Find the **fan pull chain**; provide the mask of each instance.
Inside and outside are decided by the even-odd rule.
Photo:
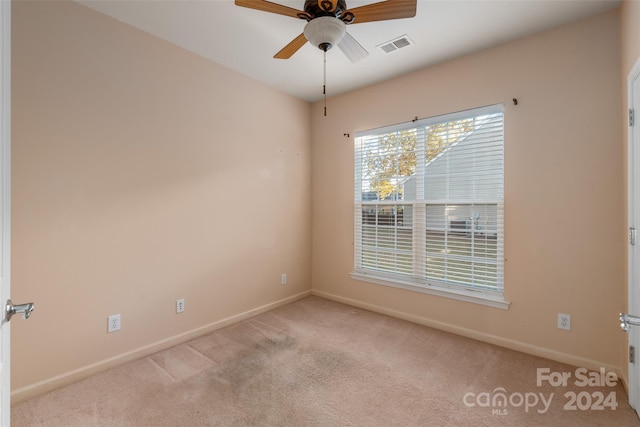
[[[324,104],[324,114],[325,118],[327,116],[326,97],[326,50],[323,51],[324,61],[324,77],[323,86]]]

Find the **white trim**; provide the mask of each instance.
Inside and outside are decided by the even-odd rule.
[[[622,379],[620,367],[598,361],[560,352],[514,340],[438,321],[424,317],[376,305],[314,289],[312,295],[393,317],[479,341],[555,361],[578,367],[583,367],[595,371],[604,368],[608,371],[615,372],[618,377]]]
[[[378,200],[356,201],[364,206],[392,205],[406,205],[410,206],[423,205],[468,205],[475,204],[479,205],[484,204],[495,204],[502,203],[503,199],[418,199],[414,200],[384,200],[376,201]]]
[[[1,187],[0,196],[1,221],[0,242],[2,246],[0,266],[0,306],[4,307],[5,301],[9,300],[10,292],[11,268],[10,255],[11,245],[10,241],[11,235],[11,99],[11,1],[2,1],[0,7],[0,24],[2,28],[0,54],[0,79],[0,98],[2,99],[0,107],[1,138],[0,145],[1,154],[0,183]],[[2,321],[0,368],[1,369],[0,378],[0,425],[5,426],[10,425],[10,407],[11,403],[10,386],[11,359],[10,344],[11,325]]]
[[[486,292],[463,288],[459,289],[447,288],[429,284],[419,285],[410,281],[404,281],[394,278],[393,279],[361,272],[351,272],[352,279],[371,283],[419,292],[471,303],[479,304],[500,309],[508,310],[510,302],[504,300],[502,296],[495,293]]]
[[[640,142],[640,125],[637,118],[640,107],[640,99],[634,93],[634,80],[640,86],[640,58],[635,64],[628,76],[627,82],[628,98],[628,109],[634,108],[636,117],[634,126],[628,126],[627,148],[628,174],[627,180],[628,184],[627,206],[628,214],[628,227],[640,228],[640,150],[637,146]],[[634,315],[640,314],[640,297],[638,293],[637,284],[640,279],[640,263],[639,256],[640,249],[637,242],[636,246],[628,245],[628,297],[627,312]],[[629,403],[636,411],[640,409],[640,363],[628,363],[628,385]],[[640,332],[636,327],[632,327],[628,333],[628,345],[633,345],[636,349],[640,349]]]
[[[68,385],[95,374],[120,365],[129,361],[136,360],[207,334],[227,326],[231,325],[293,302],[311,295],[310,290],[237,314],[177,335],[89,365],[56,376],[18,389],[11,393],[12,404],[19,403],[61,387]]]

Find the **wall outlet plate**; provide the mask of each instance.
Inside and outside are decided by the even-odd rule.
[[[567,314],[558,313],[558,317],[557,322],[557,326],[559,329],[566,330],[571,330],[571,316]]]
[[[176,313],[183,313],[185,309],[185,300],[183,299],[177,299],[176,302]]]
[[[116,315],[112,315],[108,316],[108,333],[119,331],[121,327],[121,321],[120,314],[114,314]]]

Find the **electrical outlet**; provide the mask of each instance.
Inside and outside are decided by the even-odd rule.
[[[179,299],[177,300],[176,301],[176,313],[183,313],[185,309],[185,300],[183,299]]]
[[[121,321],[120,314],[114,314],[116,315],[112,315],[108,316],[108,333],[119,331],[121,328]]]
[[[571,316],[567,314],[558,313],[557,327],[560,329],[567,330],[571,330]]]
[[[281,284],[284,285],[287,283],[287,277],[286,273],[281,275]]]

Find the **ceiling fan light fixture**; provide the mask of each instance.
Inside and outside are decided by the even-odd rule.
[[[344,22],[337,18],[330,16],[322,16],[311,20],[306,25],[304,29],[304,34],[307,40],[313,45],[324,51],[326,51],[341,41],[345,34],[346,30],[346,26]]]

